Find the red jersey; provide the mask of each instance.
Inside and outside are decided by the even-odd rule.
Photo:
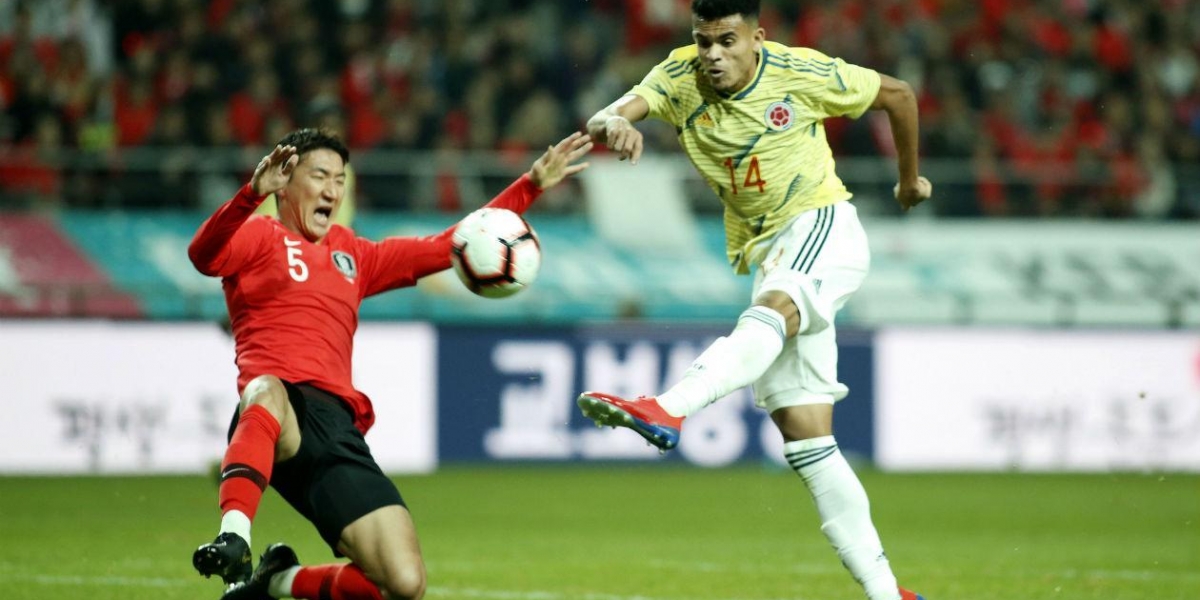
[[[296,384],[308,384],[341,397],[354,410],[356,427],[365,434],[375,421],[370,399],[353,387],[351,359],[360,303],[367,297],[393,289],[412,286],[424,276],[449,268],[453,227],[429,237],[390,237],[378,242],[355,236],[353,230],[335,224],[321,242],[313,243],[284,227],[276,218],[253,214],[261,200],[248,184],[203,223],[189,247],[189,255],[196,268],[205,275],[221,277],[235,340],[239,395],[253,378],[270,374]],[[487,205],[523,213],[541,191],[525,174]]]

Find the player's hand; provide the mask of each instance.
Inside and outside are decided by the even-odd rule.
[[[251,184],[252,189],[258,196],[265,196],[281,189],[287,184],[299,160],[296,148],[290,145],[277,145],[272,152],[263,158],[258,164],[252,177]]]
[[[932,193],[932,183],[926,178],[920,175],[916,180],[908,184],[900,183],[896,184],[893,191],[896,199],[903,209],[907,210],[916,206],[931,197]]]
[[[588,162],[576,163],[580,158],[584,156],[594,147],[590,137],[580,132],[575,132],[555,145],[548,148],[545,153],[534,162],[529,172],[530,177],[533,183],[543,190],[554,186],[566,177],[580,172],[589,166]]]
[[[636,165],[643,151],[643,135],[632,123],[628,118],[615,115],[608,118],[605,122],[605,138],[609,149],[618,153],[619,161],[629,159],[632,165]]]

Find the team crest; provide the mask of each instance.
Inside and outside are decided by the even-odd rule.
[[[784,131],[790,128],[794,122],[795,118],[794,111],[789,103],[782,101],[771,103],[766,109],[765,114],[765,119],[768,129],[775,131]]]
[[[334,251],[332,254],[332,260],[337,269],[347,278],[352,279],[356,277],[357,273],[356,264],[354,258],[350,254],[340,251]]]

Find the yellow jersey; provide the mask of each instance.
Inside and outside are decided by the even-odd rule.
[[[676,49],[629,92],[643,98],[649,104],[649,116],[675,125],[683,151],[723,202],[728,259],[737,273],[748,273],[751,265],[758,263],[766,249],[764,242],[802,212],[849,199],[851,195],[836,174],[834,160],[824,132],[823,120],[833,116],[860,117],[876,99],[881,81],[878,73],[807,48],[794,48],[768,41],[763,44],[754,78],[744,89],[730,94],[717,92],[702,74],[696,45]]]

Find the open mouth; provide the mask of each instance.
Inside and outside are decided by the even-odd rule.
[[[332,213],[332,207],[319,207],[314,212],[314,220],[321,225],[328,225],[330,221]]]

